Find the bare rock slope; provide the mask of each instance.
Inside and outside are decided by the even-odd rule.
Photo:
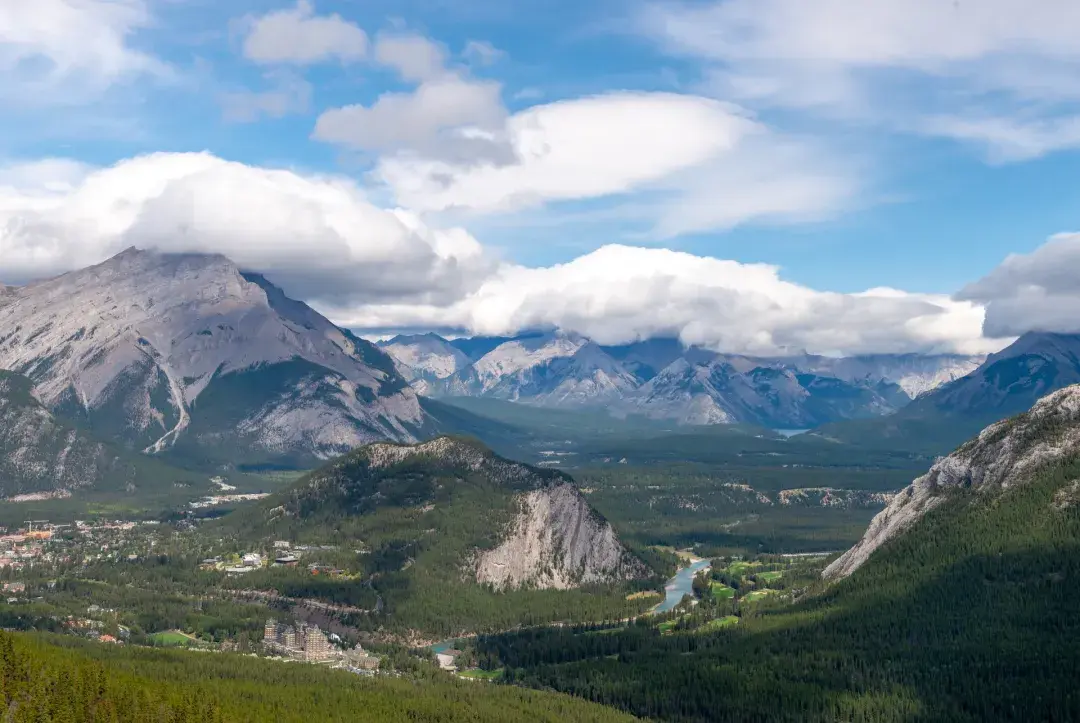
[[[1029,481],[1041,467],[1080,453],[1080,385],[1074,385],[1055,392],[1039,400],[1028,412],[986,427],[978,436],[935,464],[928,472],[894,497],[888,507],[874,518],[862,540],[826,568],[823,575],[830,579],[845,578],[864,564],[876,550],[914,525],[930,511],[949,499],[950,492],[962,489],[972,489],[982,493],[991,494]]]
[[[617,538],[611,525],[594,511],[579,491],[570,483],[522,494],[518,499],[519,509],[505,539],[496,549],[480,553],[476,566],[476,580],[500,589],[523,587],[566,589],[585,584],[632,579],[648,575],[644,565],[628,553]]]
[[[411,441],[426,419],[416,397],[386,355],[372,345],[339,328],[302,303],[291,299],[260,276],[243,273],[224,256],[195,254],[175,255],[129,249],[102,264],[3,292],[0,304],[0,367],[29,376],[42,402],[53,411],[83,419],[96,433],[134,449],[160,453],[187,439],[201,448],[251,449],[266,458],[296,455],[317,459],[331,457],[378,438]]]

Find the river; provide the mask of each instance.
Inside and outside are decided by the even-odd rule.
[[[711,560],[703,559],[695,562],[679,571],[674,577],[669,580],[665,587],[665,600],[654,608],[652,612],[662,613],[670,611],[688,594],[692,595],[693,578],[701,571],[711,566]]]

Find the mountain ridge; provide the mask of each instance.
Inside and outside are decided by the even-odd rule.
[[[397,338],[380,344],[405,366],[420,353],[419,347],[443,349],[436,363],[440,370],[412,383],[425,396],[476,396],[564,408],[601,407],[616,415],[637,414],[689,424],[720,424],[740,422],[785,428],[811,427],[834,421],[891,414],[909,403],[912,399],[977,367],[982,358],[957,355],[869,355],[860,357],[832,358],[805,354],[772,358],[725,354],[691,346],[686,348],[678,340],[660,338],[616,346],[602,346],[580,335],[559,333],[532,333],[513,339],[479,338],[470,361],[462,366],[460,340],[448,341],[434,334]]]

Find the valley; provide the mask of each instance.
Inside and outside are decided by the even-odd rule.
[[[160,705],[203,720],[255,720],[272,708],[285,720],[312,717],[308,703],[274,697],[237,707],[228,695],[295,681],[344,710],[358,700],[379,701],[385,716],[426,715],[441,695],[457,701],[446,718],[585,720],[986,720],[1023,708],[1041,719],[1067,719],[1077,702],[1064,681],[1076,632],[1062,616],[1075,593],[1077,398],[1072,336],[1030,334],[991,358],[905,355],[754,357],[724,354],[660,339],[611,347],[562,333],[449,340],[430,334],[369,343],[222,257],[126,251],[99,266],[5,292],[0,317],[0,539],[0,620],[12,663],[62,678],[108,668],[124,711],[149,711],[146,695],[173,668],[185,671]],[[56,296],[99,309],[91,325],[44,301]],[[226,674],[193,701],[187,681]],[[1005,678],[1022,681],[1023,689],[1000,690]],[[38,695],[23,685],[10,695]]]

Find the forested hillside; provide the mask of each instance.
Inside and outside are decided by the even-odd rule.
[[[510,666],[509,679],[573,693],[644,715],[667,720],[794,721],[900,721],[1073,720],[1080,717],[1080,695],[1075,680],[1080,621],[1074,613],[1080,590],[1079,460],[1070,458],[1039,469],[1033,481],[992,494],[959,489],[908,532],[885,545],[849,578],[805,597],[793,606],[766,605],[737,609],[741,624],[718,632],[665,635],[635,627],[613,635],[603,653],[584,652],[554,634],[546,650],[543,639],[528,641],[528,659],[495,661]]]
[[[513,688],[471,684],[433,676],[419,685],[414,681],[383,678],[372,680],[315,666],[271,662],[234,655],[119,648],[67,639],[0,632],[0,697],[9,723],[87,723],[92,722],[137,723],[164,721],[171,723],[287,723],[424,720],[455,721],[593,721],[600,723],[630,720],[629,716],[565,696]]]

